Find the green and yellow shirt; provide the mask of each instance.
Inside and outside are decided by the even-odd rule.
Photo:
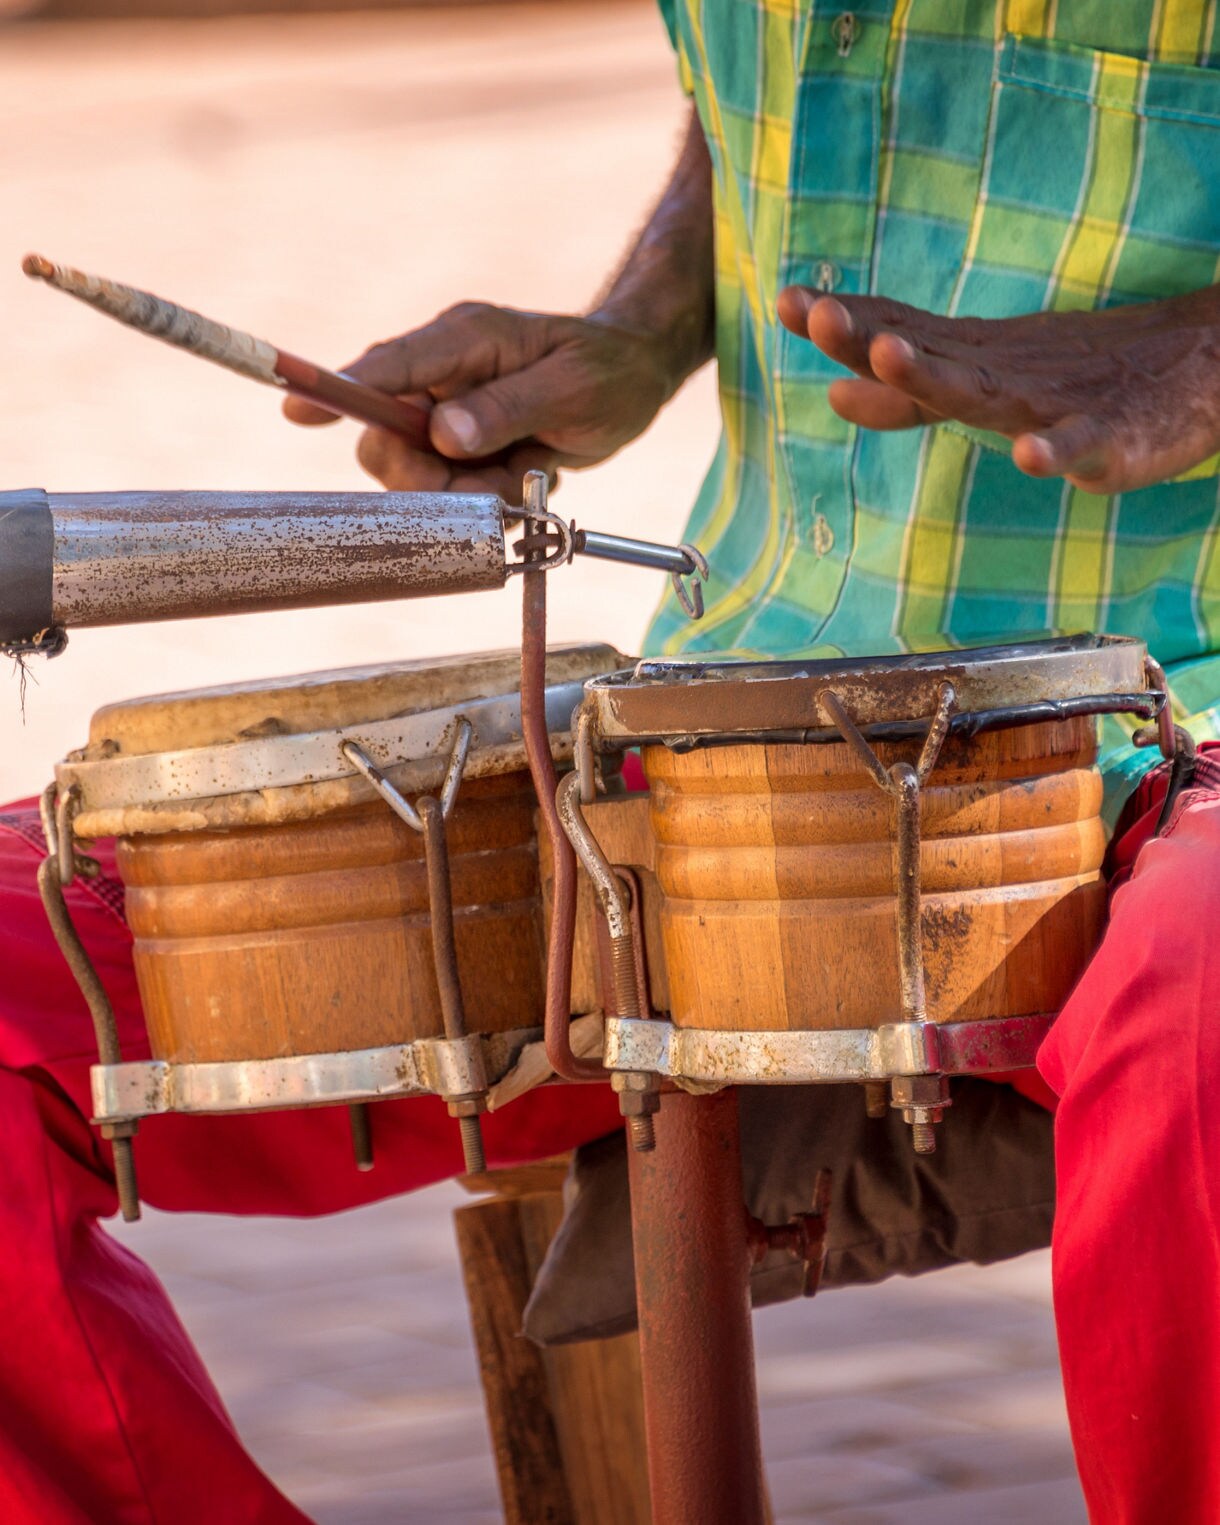
[[[1107,498],[1017,472],[1004,441],[954,424],[894,434],[857,430],[830,412],[825,388],[841,369],[776,323],[776,294],[793,281],[831,292],[880,294],[943,313],[1005,316],[1045,309],[1092,308],[1166,297],[1220,281],[1220,40],[1216,35],[1218,0],[872,0],[849,11],[823,0],[661,0],[685,85],[695,101],[713,159],[716,233],[716,343],[724,431],[687,531],[709,556],[713,572],[705,620],[693,626],[670,600],[657,612],[648,647],[669,654],[715,650],[790,655],[926,650],[1084,630],[1139,635],[1170,672],[1178,715],[1199,735],[1220,734],[1220,497],[1215,459],[1180,481]],[[1128,777],[1155,759],[1133,752],[1117,729],[1107,742],[1107,766]]]

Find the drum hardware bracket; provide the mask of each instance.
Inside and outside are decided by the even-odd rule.
[[[899,760],[887,769],[857,727],[838,694],[829,688],[822,690],[817,699],[878,786],[895,799],[897,842],[895,878],[899,972],[904,1023],[935,1031],[927,1021],[925,976],[923,960],[920,856],[921,789],[934,768],[948,734],[956,702],[956,692],[951,682],[942,682],[916,766]],[[911,1127],[914,1152],[931,1153],[936,1149],[934,1125],[940,1121],[949,1102],[947,1081],[942,1076],[932,1085],[932,1078],[921,1071],[916,1076],[896,1075],[891,1082],[891,1104]]]
[[[211,1114],[332,1105],[359,1105],[380,1100],[445,1093],[446,1089],[500,1079],[511,1070],[525,1046],[540,1039],[540,1028],[470,1035],[460,1045],[434,1037],[382,1048],[299,1055],[271,1059],[188,1063],[154,1060],[95,1065],[91,1071],[94,1122],[105,1127],[133,1126],[137,1118],[169,1112]]]
[[[579,767],[559,782],[556,794],[556,807],[561,825],[573,849],[591,879],[609,936],[612,989],[608,1001],[617,1017],[627,1020],[640,1020],[643,1014],[634,920],[628,891],[590,830],[581,810],[582,772]],[[626,1120],[629,1143],[634,1150],[646,1152],[655,1148],[654,1116],[660,1105],[659,1078],[654,1072],[618,1070],[610,1081],[619,1096],[620,1110]]]
[[[413,807],[357,744],[350,740],[342,745],[343,756],[355,766],[400,819],[422,836],[428,885],[434,967],[445,1033],[445,1049],[438,1062],[446,1077],[446,1083],[436,1088],[446,1101],[450,1115],[459,1123],[466,1174],[479,1174],[487,1169],[479,1115],[487,1108],[487,1079],[473,1062],[476,1055],[468,1035],[457,960],[449,855],[445,828],[454,806],[473,735],[473,726],[465,716],[456,716],[452,751],[439,796],[423,795]],[[462,1083],[453,1078],[461,1071]]]
[[[1038,1049],[1053,1023],[1053,1015],[1041,1013],[940,1024],[899,1022],[855,1029],[740,1030],[686,1028],[659,1017],[646,1020],[610,1017],[605,1021],[603,1062],[612,1072],[637,1071],[714,1086],[859,1082],[886,1084],[895,1078],[1003,1072],[1031,1067]]]
[[[945,1110],[951,1105],[948,1077],[944,1073],[915,1075],[901,1075],[891,1078],[890,1106],[901,1112],[904,1122],[911,1126],[915,1153],[930,1153],[935,1151],[934,1125],[941,1121]]]
[[[488,1086],[482,1039],[476,1034],[466,1034],[459,1039],[439,1038],[418,1041],[422,1070],[430,1090],[451,1104],[465,1106],[472,1098],[485,1097]]]
[[[37,881],[41,899],[58,946],[88,1006],[93,1023],[100,1064],[120,1066],[121,1052],[112,1004],[72,920],[63,891],[79,874],[91,878],[99,872],[96,861],[76,854],[72,823],[79,803],[79,790],[69,787],[60,794],[55,783],[45,789],[40,799],[40,814],[48,852],[38,870]],[[103,1137],[112,1144],[116,1189],[123,1221],[138,1221],[140,1208],[132,1142],[138,1124],[132,1117],[124,1116],[113,1119],[96,1119]]]
[[[818,1170],[815,1181],[810,1212],[793,1215],[784,1225],[768,1226],[747,1212],[747,1243],[752,1260],[756,1265],[769,1253],[781,1251],[799,1260],[804,1267],[803,1296],[812,1298],[819,1289],[827,1251],[826,1240],[831,1200],[832,1174],[828,1168]]]
[[[674,546],[577,528],[575,521],[567,522],[544,506],[529,505],[530,472],[527,476],[523,497],[527,505],[525,534],[512,546],[519,560],[506,566],[508,575],[540,570],[548,571],[571,562],[576,554],[668,573],[677,599],[687,616],[697,622],[704,614],[703,584],[710,578],[710,569],[703,552],[687,541]]]

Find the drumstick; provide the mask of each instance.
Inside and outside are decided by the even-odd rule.
[[[281,388],[336,413],[396,433],[417,449],[430,449],[428,414],[421,408],[366,385],[342,373],[327,370],[260,339],[147,292],[53,263],[38,254],[29,254],[21,262],[24,273],[69,294],[137,330],[216,363],[235,373]]]

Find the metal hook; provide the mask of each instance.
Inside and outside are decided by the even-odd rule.
[[[1166,675],[1160,664],[1149,655],[1145,655],[1145,669],[1148,686],[1160,690],[1163,695],[1163,701],[1156,717],[1158,740],[1162,756],[1166,760],[1173,760],[1176,749],[1176,741],[1171,699]]]
[[[691,559],[695,570],[690,573],[691,583],[689,593],[684,583],[682,574],[678,572],[671,573],[671,582],[679,602],[689,618],[696,621],[702,618],[704,612],[703,585],[710,578],[710,569],[706,558],[700,550],[689,542],[682,542],[679,549]]]
[[[342,754],[366,779],[400,819],[417,832],[424,834],[427,827],[416,809],[394,786],[358,743],[348,740],[341,745]],[[440,793],[439,803],[443,820],[447,820],[452,813],[473,736],[473,725],[465,716],[458,716],[453,747]]]
[[[548,572],[554,567],[566,566],[576,553],[576,530],[557,514],[553,514],[549,508],[527,508],[526,517],[536,522],[554,526],[560,536],[559,548],[539,561],[509,561],[504,570],[510,577],[516,572]],[[519,557],[525,558],[527,545],[523,539],[511,546]]]

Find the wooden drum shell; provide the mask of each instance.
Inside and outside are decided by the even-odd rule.
[[[127,889],[127,917],[133,933],[135,965],[154,1058],[180,1063],[238,1061],[395,1045],[444,1034],[433,965],[423,838],[378,801],[294,823],[220,831],[190,831],[119,839],[118,866]],[[488,1033],[537,1024],[544,993],[544,937],[533,821],[536,802],[527,774],[515,772],[464,783],[448,828],[458,962],[469,1031]]]
[[[649,745],[642,753],[651,788],[651,814],[672,1019],[678,1026],[726,1030],[849,1029],[901,1021],[896,930],[894,805],[846,744],[752,744],[712,745],[684,753]],[[1081,718],[949,738],[923,791],[921,860],[924,956],[929,1020],[950,1022],[1058,1011],[1101,935],[1106,894],[1100,871],[1105,846],[1094,722]],[[874,747],[883,765],[918,759],[919,742],[879,742]]]

